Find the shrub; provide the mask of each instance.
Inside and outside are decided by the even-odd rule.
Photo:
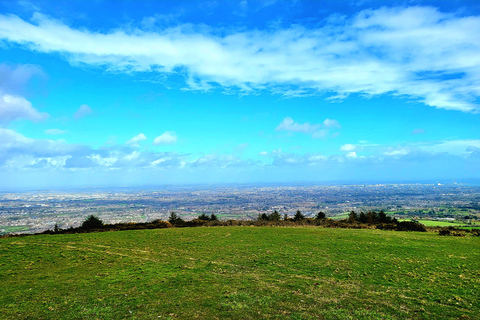
[[[89,230],[93,229],[97,229],[102,228],[104,222],[97,217],[93,215],[91,215],[82,223],[81,228],[84,229]]]
[[[318,212],[315,219],[319,220],[323,219],[327,218],[326,217],[325,213],[324,213],[320,211],[321,212]]]
[[[412,221],[402,221],[397,224],[397,231],[412,231],[425,232],[427,231],[423,225],[419,223]]]
[[[439,235],[443,236],[447,236],[451,235],[451,233],[449,229],[447,228],[441,228],[443,229],[439,230]]]

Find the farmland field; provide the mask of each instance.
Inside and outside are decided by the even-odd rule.
[[[206,319],[232,318],[287,319],[475,319],[480,311],[480,237],[441,237],[432,232],[424,233],[301,227],[212,227],[208,228],[182,228],[62,235],[42,235],[0,239],[0,311],[3,319]]]

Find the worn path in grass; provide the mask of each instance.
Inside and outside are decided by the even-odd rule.
[[[476,319],[480,311],[480,237],[441,237],[433,233],[415,233],[372,230],[266,227],[214,227],[202,228],[165,229],[66,235],[46,235],[0,239],[0,313],[2,319],[140,319],[191,318],[214,319],[226,318],[291,319]]]

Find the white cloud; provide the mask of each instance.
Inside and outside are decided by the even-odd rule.
[[[358,157],[355,151],[351,151],[353,152],[348,152],[346,155],[346,157],[354,159]]]
[[[302,124],[296,122],[290,117],[285,117],[284,119],[276,128],[277,131],[289,131],[307,133],[312,133],[319,129],[321,127],[318,125],[312,125],[307,122]]]
[[[355,151],[357,147],[355,145],[351,144],[346,144],[342,146],[341,146],[340,150],[343,151],[349,152],[354,151]]]
[[[141,153],[137,151],[133,151],[132,153],[125,156],[124,157],[125,160],[130,161],[137,159],[140,157]]]
[[[384,152],[384,155],[389,156],[404,156],[410,153],[410,151],[408,149],[404,148],[399,148],[401,149],[392,150]]]
[[[311,124],[307,122],[305,123],[298,123],[294,121],[291,117],[285,117],[281,123],[276,127],[275,131],[283,131],[296,132],[307,133],[312,134],[312,138],[323,138],[329,135],[329,128],[340,128],[338,121],[331,119],[327,119],[323,121],[323,126],[327,129],[321,129],[322,125],[318,124]]]
[[[0,39],[40,52],[50,53],[61,52],[73,64],[88,64],[119,72],[146,71],[167,74],[180,72],[186,76],[186,83],[190,88],[203,90],[217,85],[247,92],[266,89],[286,95],[304,95],[326,93],[341,99],[353,93],[369,96],[388,94],[414,99],[432,107],[472,112],[480,110],[475,101],[480,95],[480,17],[443,13],[432,7],[405,7],[365,10],[338,23],[335,19],[327,19],[323,26],[312,29],[296,24],[286,29],[234,31],[221,34],[205,26],[185,25],[154,32],[136,29],[122,30],[118,28],[106,33],[93,32],[83,28],[73,28],[46,16],[36,13],[31,21],[26,21],[15,15],[0,15]]]
[[[159,136],[154,139],[153,143],[154,145],[158,145],[175,144],[177,141],[177,137],[175,132],[171,131],[166,131]]]
[[[27,119],[33,121],[40,121],[44,120],[49,117],[47,113],[42,113],[33,108],[30,102],[23,97],[19,96],[15,96],[8,94],[2,94],[0,91],[0,123],[7,123],[14,120],[19,119]]]
[[[97,154],[93,154],[89,156],[87,156],[87,158],[92,160],[92,161],[100,166],[109,167],[113,166],[118,160],[118,158],[114,156],[102,157],[101,155]]]
[[[141,133],[127,141],[126,144],[131,146],[134,147],[139,147],[139,142],[142,141],[146,140],[148,138],[142,133]]]
[[[258,154],[261,156],[267,156],[268,154],[268,152],[267,151],[263,151]]]
[[[46,132],[44,133],[51,135],[58,135],[65,134],[66,132],[66,130],[54,129],[48,129],[44,131]]]
[[[324,120],[323,125],[327,128],[341,128],[341,126],[338,121],[333,119],[328,119],[328,118]]]
[[[82,104],[79,108],[74,114],[74,119],[77,120],[85,117],[90,114],[91,114],[92,110],[91,109],[88,105],[84,104]]]

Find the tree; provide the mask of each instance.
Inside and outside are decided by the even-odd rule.
[[[367,221],[367,217],[363,211],[362,211],[359,216],[358,219],[361,223],[366,223]]]
[[[267,213],[262,213],[261,215],[260,213],[257,220],[262,221],[269,221],[270,219],[269,215],[265,214]]]
[[[356,213],[352,210],[349,214],[349,216],[348,221],[353,223],[354,222],[358,220],[358,217]]]
[[[54,230],[54,232],[59,232],[60,230],[60,228],[59,228],[57,223],[55,223]]]
[[[89,230],[94,229],[98,229],[102,227],[103,225],[103,221],[93,215],[89,215],[83,223],[82,222],[81,228]]]
[[[210,220],[210,216],[209,218],[205,213],[202,213],[198,218],[199,220],[208,221]]]
[[[218,219],[216,215],[212,213],[210,217],[210,221],[217,221]]]
[[[300,212],[302,211],[298,210],[297,211],[295,215],[293,220],[295,221],[299,221],[305,219],[305,216]]]
[[[278,221],[282,218],[281,217],[277,210],[273,210],[275,211],[269,216],[269,220],[272,221]]]
[[[178,216],[175,212],[172,211],[170,214],[168,221],[170,223],[173,225],[178,224],[180,224],[184,222],[184,220]]]
[[[378,214],[378,218],[380,223],[390,223],[392,222],[392,218],[386,214],[382,209]]]
[[[319,220],[323,219],[327,218],[326,217],[325,213],[320,211],[321,212],[318,212],[315,219]]]
[[[285,221],[289,220],[287,213],[285,213],[283,219]]]

